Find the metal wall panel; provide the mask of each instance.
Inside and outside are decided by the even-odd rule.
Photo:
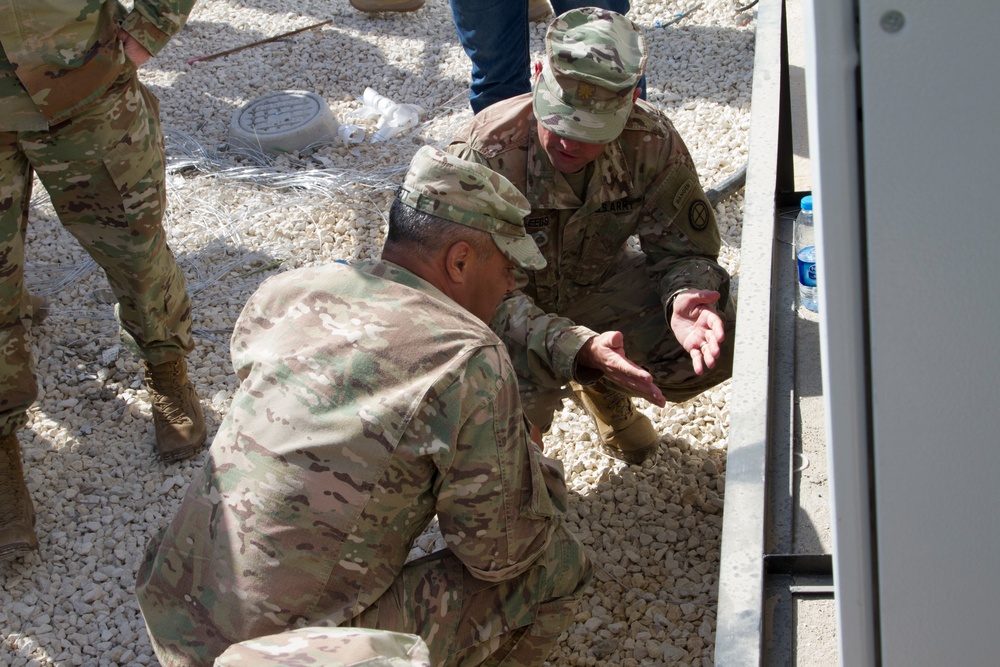
[[[867,261],[877,570],[882,665],[996,665],[997,606],[1000,590],[995,554],[1000,553],[1000,432],[1000,353],[996,348],[1000,303],[996,254],[1000,251],[1000,214],[998,210],[1000,139],[1000,4],[993,0],[948,3],[937,0],[862,0],[858,5]]]
[[[854,3],[850,0],[805,0],[802,11],[806,28],[806,84],[810,150],[815,216],[820,241],[818,251],[821,353],[833,523],[832,528],[840,663],[849,667],[874,667],[877,663],[877,622],[873,572],[872,501],[869,492],[871,445],[869,426],[868,378],[864,254],[864,224],[862,208],[857,81],[859,62]]]

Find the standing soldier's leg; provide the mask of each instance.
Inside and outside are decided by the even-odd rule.
[[[20,449],[16,432],[27,421],[26,412],[37,397],[37,387],[29,330],[31,319],[30,302],[24,284],[24,245],[32,180],[31,168],[17,146],[17,133],[0,131],[0,355],[0,498],[0,558],[12,558],[37,547],[37,539],[34,532],[34,508],[24,480]]]
[[[470,105],[475,115],[494,103],[531,91],[530,68],[528,11],[528,0],[519,0],[515,2],[496,2],[492,0],[451,0],[450,4],[455,27],[462,46],[472,63],[470,86]]]
[[[187,373],[184,357],[193,348],[191,309],[184,278],[167,245],[162,222],[165,206],[164,152],[157,101],[132,73],[126,73],[100,100],[82,114],[48,132],[31,133],[35,141],[24,144],[28,157],[49,194],[62,223],[104,270],[118,302],[116,309],[124,344],[145,359],[147,384],[153,409],[157,446],[163,460],[172,461],[193,455],[204,441],[206,432],[202,410]]]
[[[397,580],[377,601],[348,623],[349,625],[420,635],[428,645],[432,665],[443,667],[467,667],[484,664],[502,664],[508,667],[541,665],[559,637],[572,621],[583,593],[590,580],[592,567],[583,547],[565,528],[560,527],[554,532],[547,549],[533,566],[523,574],[508,581],[493,583],[475,579],[453,554],[446,550],[407,564]]]

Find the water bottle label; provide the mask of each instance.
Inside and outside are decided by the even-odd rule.
[[[817,274],[815,258],[815,246],[808,246],[797,252],[798,281],[803,285],[810,287],[817,287]]]

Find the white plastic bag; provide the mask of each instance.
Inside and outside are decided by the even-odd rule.
[[[378,143],[389,139],[404,131],[414,128],[419,122],[419,114],[425,110],[421,107],[413,104],[398,104],[379,94],[371,88],[366,88],[361,99],[363,106],[359,113],[366,118],[379,117],[376,127],[376,131],[372,138],[372,143]]]

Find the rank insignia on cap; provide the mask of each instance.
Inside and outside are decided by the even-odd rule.
[[[588,100],[593,97],[596,91],[593,84],[582,82],[577,86],[577,97],[582,100]]]

